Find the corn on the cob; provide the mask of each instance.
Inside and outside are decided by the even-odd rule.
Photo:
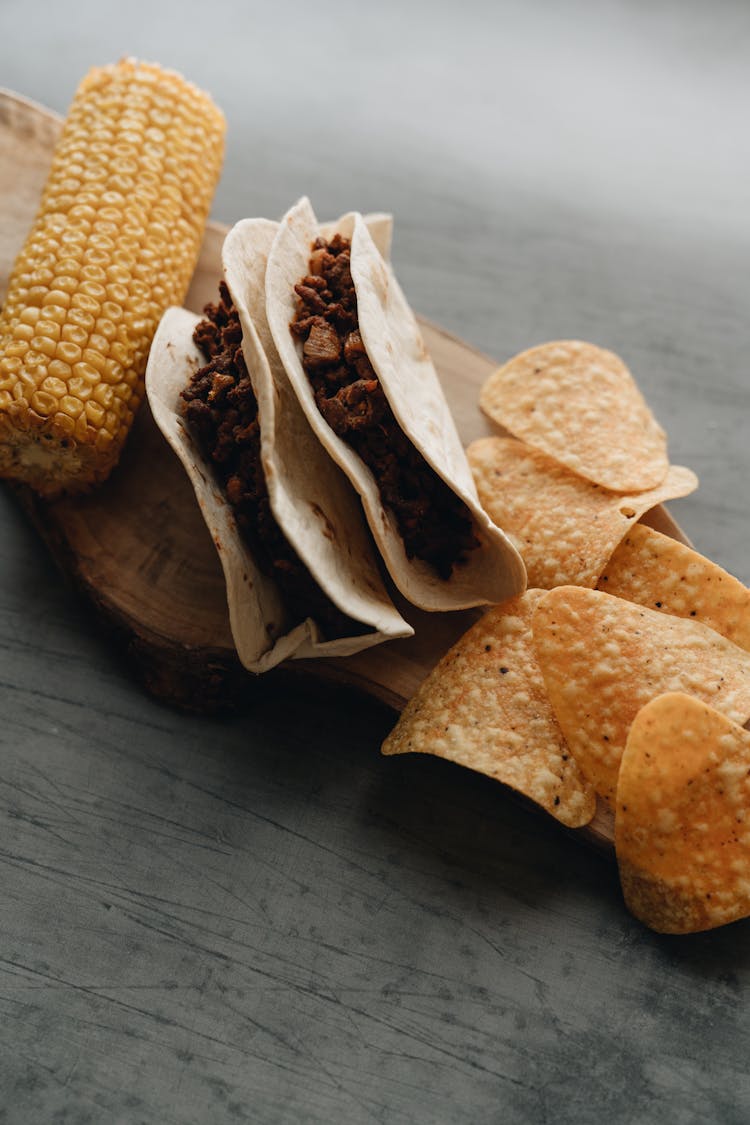
[[[177,75],[154,65],[126,60],[89,72],[78,89],[59,141],[36,221],[15,264],[0,319],[0,475],[23,480],[45,495],[82,489],[104,478],[114,465],[143,394],[143,379],[150,343],[164,309],[182,302],[197,261],[207,214],[222,164],[225,124],[223,116],[208,96]]]

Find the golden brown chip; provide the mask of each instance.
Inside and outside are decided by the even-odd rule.
[[[568,827],[578,827],[590,822],[595,810],[595,798],[570,755],[551,708],[534,655],[529,621],[542,591],[531,591],[490,610],[454,645],[420,687],[382,747],[385,754],[420,752],[436,754],[494,778],[532,799]]]
[[[687,495],[697,487],[697,479],[690,469],[671,466],[663,483],[656,488],[633,495],[612,492],[576,474],[544,454],[513,438],[487,437],[474,442],[467,451],[481,503],[495,524],[512,537],[526,564],[529,586],[548,589],[567,584],[593,587],[616,546],[641,515],[663,501]]]
[[[685,545],[642,525],[635,525],[618,547],[606,566],[598,584],[599,589],[616,596],[676,616],[693,618],[704,623],[742,648],[750,652],[750,590],[737,579],[711,561]]]
[[[580,475],[611,490],[640,492],[660,485],[666,477],[668,466],[666,436],[650,411],[625,364],[615,354],[582,341],[558,341],[535,347],[515,357],[488,378],[481,392],[480,405],[486,414],[516,437],[533,446]]]
[[[750,734],[702,702],[683,694],[667,694],[654,699],[639,712],[631,728],[620,769],[615,822],[615,842],[625,902],[632,913],[648,926],[662,933],[688,933],[712,928],[750,915]]]
[[[677,690],[695,696],[742,725],[750,715],[750,655],[696,620],[672,617],[596,591],[566,585],[549,592],[539,601],[532,621],[536,653],[555,715],[581,771],[611,806],[614,802],[619,766],[630,726],[641,707],[658,695]]]

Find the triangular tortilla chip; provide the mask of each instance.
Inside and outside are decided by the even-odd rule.
[[[692,618],[710,627],[744,649],[750,651],[750,590],[737,579],[713,562],[689,547],[644,525],[635,525],[629,532],[605,567],[598,584],[599,589],[616,596],[674,616]]]
[[[568,827],[579,827],[591,821],[595,810],[595,797],[572,759],[548,701],[534,654],[530,626],[531,616],[542,591],[531,591],[487,612],[443,658],[417,692],[382,747],[385,754],[416,752],[432,753],[493,777],[531,799]]]
[[[683,694],[667,694],[654,699],[639,712],[631,727],[620,769],[615,822],[615,842],[625,902],[633,914],[651,928],[664,933],[689,933],[719,926],[750,914],[750,734],[705,704]]]
[[[618,772],[630,725],[641,707],[658,695],[679,690],[702,700],[742,725],[750,715],[750,655],[696,620],[671,617],[596,591],[569,586],[552,590],[541,599],[532,618],[535,650],[554,712],[582,772],[611,806],[614,802]]]
[[[552,342],[531,349],[513,358],[486,380],[479,400],[485,414],[512,434],[584,477],[614,491],[639,492],[662,484],[668,469],[666,436],[652,414],[625,364],[615,354],[588,343],[573,340]]]
[[[612,492],[579,476],[542,453],[513,438],[489,437],[476,440],[467,451],[480,500],[492,520],[512,537],[524,560],[530,587],[548,589],[567,584],[593,587],[616,546],[645,512],[666,500],[687,495],[697,487],[698,482],[691,470],[677,466],[670,467],[664,482],[656,488],[633,495]]]

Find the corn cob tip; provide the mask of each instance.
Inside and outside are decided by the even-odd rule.
[[[225,116],[209,93],[187,79],[177,70],[166,68],[157,63],[139,59],[134,56],[123,56],[118,62],[92,68],[87,73],[79,84],[76,95],[101,88],[115,81],[137,81],[146,86],[171,86],[180,92],[181,96],[189,96],[204,107],[214,118],[216,123],[225,131],[226,127]]]

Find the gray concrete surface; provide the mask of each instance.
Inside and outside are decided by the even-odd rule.
[[[6,493],[0,497],[0,1122],[283,1123],[746,1122],[750,1117],[749,923],[691,939],[662,939],[642,929],[623,909],[614,865],[508,799],[499,786],[438,761],[378,758],[390,713],[348,694],[262,694],[246,714],[226,720],[188,720],[145,698],[62,582]],[[673,457],[700,472],[702,490],[673,509],[700,548],[749,581],[748,422],[748,145],[750,9],[741,2],[382,3],[245,5],[150,2],[40,3],[0,0],[0,83],[63,111],[87,66],[133,52],[175,66],[212,90],[229,115],[229,152],[214,212],[223,219],[278,213],[305,191],[321,213],[380,207],[396,212],[396,265],[415,307],[498,358],[557,335],[588,337],[625,355],[670,434]]]

